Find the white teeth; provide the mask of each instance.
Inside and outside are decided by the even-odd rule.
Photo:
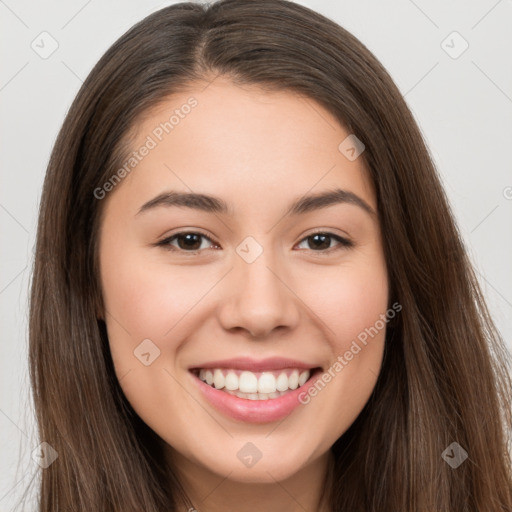
[[[296,370],[294,370],[288,379],[288,387],[293,390],[297,388],[298,386],[299,376],[299,372]]]
[[[288,377],[285,373],[281,373],[277,379],[276,383],[276,387],[277,391],[286,391],[288,388]]]
[[[225,383],[225,378],[221,370],[219,369],[215,369],[213,376],[213,382],[216,389],[220,389],[224,387]]]
[[[238,390],[238,386],[239,384],[237,375],[233,372],[229,372],[226,377],[225,380],[225,385],[226,389],[231,390]]]
[[[239,383],[238,387],[241,392],[248,393],[254,393],[258,391],[258,380],[255,374],[251,372],[247,371],[243,371],[240,375],[239,379]]]
[[[258,391],[261,393],[271,393],[276,391],[276,379],[272,373],[263,373],[260,377],[258,381]]]
[[[309,377],[309,373],[303,372],[301,372],[298,379],[298,386],[301,386],[305,384]]]
[[[253,400],[264,400],[276,398],[290,390],[294,390],[306,383],[310,376],[310,370],[299,371],[298,369],[276,372],[267,371],[256,374],[250,371],[228,370],[218,369],[201,369],[199,372],[199,378],[208,384],[234,395]]]
[[[265,394],[263,393],[243,393],[237,390],[236,391],[232,391],[224,389],[226,393],[236,396],[240,398],[256,400],[265,400],[277,398],[287,393],[285,392],[277,392]]]

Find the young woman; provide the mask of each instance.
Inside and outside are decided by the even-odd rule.
[[[64,122],[50,160],[42,196],[30,310],[30,366],[40,437],[57,455],[42,471],[39,511],[259,511],[500,512],[512,510],[510,445],[511,387],[507,351],[490,318],[434,166],[410,111],[385,69],[361,43],[335,23],[305,7],[282,0],[222,0],[207,7],[191,3],[174,4],[151,15],[129,30],[107,51],[85,81]]]

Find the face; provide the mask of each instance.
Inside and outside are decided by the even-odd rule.
[[[356,159],[347,132],[330,113],[315,102],[290,92],[265,92],[254,86],[239,87],[220,77],[206,88],[202,85],[171,97],[145,116],[132,142],[135,158],[103,190],[99,252],[105,318],[116,375],[127,398],[141,419],[159,435],[176,464],[243,482],[264,482],[287,478],[320,460],[357,417],[373,390],[381,366],[388,304],[388,282],[374,191],[361,157]]]

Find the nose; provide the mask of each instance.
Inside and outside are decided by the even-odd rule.
[[[290,278],[287,272],[280,270],[268,251],[264,251],[254,262],[250,263],[236,256],[233,269],[225,282],[226,290],[225,298],[222,302],[219,317],[223,328],[230,331],[235,331],[239,330],[248,332],[254,339],[267,339],[274,330],[293,329],[297,324],[300,316],[299,305],[300,301],[289,282]]]

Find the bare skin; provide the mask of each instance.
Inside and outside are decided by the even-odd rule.
[[[341,188],[356,195],[376,213],[376,196],[361,157],[350,161],[337,147],[349,134],[328,111],[315,102],[290,92],[265,92],[255,86],[238,87],[222,76],[209,85],[192,83],[190,90],[174,95],[145,116],[132,143],[135,152],[151,136],[158,143],[105,198],[100,237],[101,279],[110,347],[119,383],[137,413],[161,438],[167,454],[177,468],[196,509],[202,512],[226,511],[329,511],[328,504],[320,504],[331,447],[355,420],[369,398],[381,367],[385,334],[385,326],[355,353],[348,354],[359,334],[376,323],[388,309],[388,280],[378,217],[354,202],[341,202],[295,215],[286,215],[290,203],[305,196]],[[189,368],[197,364],[240,356],[255,358],[287,357],[310,363],[327,372],[340,355],[346,363],[322,389],[280,421],[253,423],[236,420],[213,407],[203,396]],[[156,196],[171,191],[203,193],[223,199],[231,211],[216,213],[179,206],[160,205],[139,210]],[[158,141],[153,131],[193,95],[198,104]],[[236,454],[249,442],[262,454],[260,460],[249,468]],[[147,367],[133,353],[145,339],[152,360],[158,349],[159,355]],[[178,238],[168,238],[182,232],[197,233],[197,249],[192,250]],[[253,252],[259,245],[262,253],[249,264],[237,250],[241,245]],[[314,233],[329,233],[322,245],[311,238]],[[336,239],[336,235],[353,243],[349,247]],[[248,236],[258,245],[246,246]]]

